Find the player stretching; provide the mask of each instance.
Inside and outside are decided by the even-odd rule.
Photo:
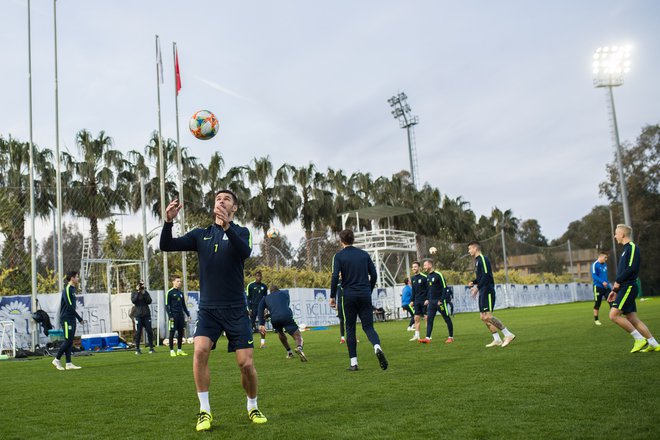
[[[453,334],[453,324],[451,319],[448,314],[447,305],[445,296],[447,287],[445,280],[442,274],[434,269],[432,260],[428,259],[423,262],[424,271],[427,273],[427,292],[428,298],[425,303],[427,306],[427,317],[426,338],[418,340],[421,343],[430,344],[431,340],[435,316],[439,310],[448,328],[448,337],[444,343],[451,343],[454,341]]]
[[[635,300],[638,292],[637,285],[637,280],[641,262],[640,250],[631,240],[632,228],[624,224],[618,224],[615,231],[615,238],[618,244],[624,244],[624,250],[618,265],[616,280],[608,297],[608,302],[612,302],[609,316],[612,321],[631,334],[635,340],[630,353],[660,351],[660,346],[644,323],[637,317]]]
[[[252,249],[252,240],[249,230],[234,223],[233,219],[238,207],[237,196],[230,190],[221,190],[216,193],[213,213],[215,222],[207,228],[196,228],[179,238],[172,238],[173,221],[182,207],[175,199],[166,207],[166,217],[160,239],[160,249],[167,252],[176,251],[197,251],[199,260],[200,300],[194,342],[193,375],[200,404],[196,431],[209,431],[213,419],[209,403],[210,369],[208,364],[210,352],[215,346],[220,335],[224,330],[228,343],[228,352],[234,352],[241,374],[241,382],[247,396],[247,409],[250,420],[254,423],[264,423],[268,420],[257,407],[258,376],[253,363],[253,334],[246,308],[246,298],[244,290],[244,260],[250,256]]]
[[[599,319],[599,310],[602,300],[607,297],[611,290],[607,275],[607,264],[606,264],[608,257],[606,251],[601,250],[596,261],[591,265],[591,274],[593,282],[594,300],[594,319],[595,325],[602,325]]]
[[[272,285],[270,289],[271,293],[263,297],[257,308],[257,312],[259,324],[259,331],[261,335],[265,335],[266,331],[265,322],[265,308],[269,311],[273,328],[277,333],[282,344],[287,351],[287,358],[293,358],[293,353],[285,335],[284,331],[290,334],[296,343],[296,352],[300,357],[301,361],[306,362],[307,358],[303,351],[303,340],[298,326],[293,317],[293,313],[290,307],[290,298],[288,292],[282,291],[276,286]]]
[[[478,241],[473,241],[468,244],[468,252],[475,260],[476,279],[469,283],[473,298],[478,295],[480,318],[486,325],[491,332],[494,340],[485,347],[492,347],[497,346],[506,347],[517,337],[507,329],[501,321],[492,315],[495,304],[495,295],[494,280],[491,265],[489,259],[482,254],[480,245]],[[498,330],[502,332],[504,336],[504,340],[501,339]]]

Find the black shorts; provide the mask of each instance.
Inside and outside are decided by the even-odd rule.
[[[422,316],[426,315],[426,306],[424,305],[424,301],[420,301],[422,302],[415,302],[413,308],[414,306],[414,315],[418,316]]]
[[[271,323],[273,328],[276,332],[280,332],[285,331],[291,335],[293,335],[299,328],[297,324],[293,318],[283,321],[272,321]]]
[[[495,292],[487,289],[482,290],[484,291],[479,291],[479,312],[483,313],[486,312],[493,312],[495,305]]]
[[[612,307],[621,310],[625,314],[636,312],[636,305],[635,300],[638,292],[637,285],[633,284],[634,285],[622,286],[621,287],[616,296],[616,298],[612,304]]]
[[[228,308],[200,308],[198,312],[198,317],[195,332],[195,336],[204,336],[209,338],[213,341],[214,345],[223,331],[224,331],[228,341],[228,352],[233,352],[239,349],[253,348],[253,334],[248,311],[245,306],[239,306]]]
[[[185,329],[186,319],[185,315],[181,314],[177,314],[172,316],[172,320],[169,321],[169,331],[171,332],[178,331],[182,331]],[[179,335],[180,338],[184,335]]]
[[[609,291],[604,287],[600,286],[593,286],[594,296],[594,309],[599,309],[601,304],[602,300],[607,298]]]

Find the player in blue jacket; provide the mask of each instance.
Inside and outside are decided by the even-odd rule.
[[[401,306],[403,310],[407,312],[410,317],[409,325],[407,329],[409,331],[414,331],[414,319],[413,298],[412,300],[413,294],[410,279],[405,277],[404,282],[404,286],[402,291],[402,295]]]
[[[299,356],[302,362],[306,362],[307,358],[303,350],[303,340],[298,326],[293,317],[293,313],[290,307],[290,298],[288,292],[279,290],[277,286],[271,285],[270,289],[271,293],[263,297],[257,308],[257,313],[259,324],[259,332],[264,336],[266,332],[265,322],[266,324],[265,309],[269,311],[272,326],[277,333],[282,344],[287,351],[287,358],[293,358],[293,353],[285,335],[284,331],[290,334],[296,343],[296,352]]]
[[[602,325],[599,319],[599,310],[602,300],[606,299],[611,289],[608,279],[607,272],[607,265],[606,263],[608,258],[607,251],[601,250],[596,261],[591,265],[591,274],[593,282],[594,302],[594,323],[599,326]]]
[[[631,353],[660,351],[660,346],[647,327],[637,316],[635,300],[638,292],[637,282],[641,261],[641,251],[631,240],[632,228],[624,224],[618,224],[615,231],[616,242],[625,246],[617,269],[616,280],[608,297],[608,302],[612,303],[609,316],[612,321],[629,333],[634,339],[634,344]]]

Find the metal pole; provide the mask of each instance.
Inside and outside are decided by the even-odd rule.
[[[156,34],[156,39],[157,61],[156,65],[157,75],[157,102],[158,124],[159,161],[160,194],[161,210],[161,222],[164,222],[166,218],[165,191],[165,172],[163,148],[160,100],[160,64],[159,66],[160,52],[159,38]],[[167,252],[162,252],[163,258],[163,277],[164,283],[163,292],[166,292],[169,278],[168,271],[168,261]],[[160,336],[161,316],[161,311],[162,295],[159,295],[158,302],[158,317],[157,321],[158,325],[157,332],[157,339],[158,341]]]
[[[108,317],[110,322],[110,330],[112,333],[112,316],[111,283],[111,270],[110,263],[106,263],[106,277],[107,289],[108,295],[109,313]]]
[[[36,256],[35,229],[34,170],[34,155],[33,132],[32,103],[32,75],[31,52],[31,29],[30,0],[28,0],[27,5],[28,27],[28,65],[29,99],[29,177],[30,199],[30,224],[31,236],[30,240],[31,258],[31,308],[33,314],[37,309],[36,303],[37,287],[37,273]],[[36,349],[38,329],[36,321],[31,320],[32,346],[33,351]]]
[[[505,280],[507,286],[509,284],[508,265],[506,252],[506,248],[504,231],[502,228],[501,232],[501,236],[503,251],[504,266],[505,274]]]
[[[630,228],[632,225],[628,203],[627,186],[623,171],[622,157],[623,155],[620,143],[619,136],[618,127],[615,109],[612,86],[610,85],[608,87],[613,122],[616,153],[618,171],[620,184],[621,196],[624,214],[624,221]]]
[[[146,219],[146,202],[145,204],[146,196],[145,185],[143,176],[140,176],[140,189],[141,211],[142,215],[143,247],[144,273],[145,287],[148,292],[150,290],[149,273],[149,260],[148,247]]]
[[[56,193],[57,215],[57,234],[58,238],[57,242],[58,256],[58,278],[59,288],[63,289],[64,284],[63,280],[64,276],[63,271],[64,262],[63,262],[62,229],[62,193],[61,182],[60,159],[59,136],[59,112],[58,97],[57,40],[56,0],[53,0],[54,22],[54,62],[55,84],[55,125],[56,137],[55,141],[56,147]]]
[[[407,136],[409,151],[409,158],[411,175],[413,182],[414,187],[418,189],[415,173],[413,158],[412,146],[411,131],[412,127],[413,126],[409,125],[405,128],[407,128]]]
[[[611,205],[610,205],[609,209],[610,221],[611,228],[612,246],[612,252],[614,263],[614,267],[617,268],[618,266],[617,259],[616,242],[614,236],[615,231],[613,217]]]
[[[179,189],[179,202],[182,206],[179,212],[179,232],[181,236],[186,233],[184,194],[183,178],[182,159],[182,155],[180,143],[179,118],[178,101],[177,76],[176,66],[174,72],[175,107],[176,115],[176,132],[177,154],[178,185]],[[181,253],[183,284],[183,291],[186,295],[188,291],[187,274],[187,256],[186,252]],[[175,66],[178,65],[177,60],[177,51],[176,42],[173,42],[173,60]]]
[[[573,260],[572,256],[572,252],[570,239],[567,240],[568,252],[570,268],[570,273],[573,274],[574,274]],[[572,277],[575,278],[576,278],[577,273]]]

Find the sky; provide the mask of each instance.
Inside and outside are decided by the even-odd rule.
[[[549,1],[340,0],[329,2],[295,0],[238,2],[218,1],[200,4],[172,0],[144,1],[58,0],[57,5],[57,53],[60,149],[75,153],[75,134],[82,129],[106,132],[120,151],[143,150],[157,124],[155,34],[160,35],[165,76],[161,89],[162,136],[176,138],[172,41],[177,43],[183,87],[179,96],[180,141],[195,156],[206,162],[214,151],[221,151],[227,167],[249,164],[256,157],[269,156],[275,166],[288,163],[299,166],[313,162],[321,171],[331,168],[371,173],[375,179],[409,168],[406,134],[392,116],[387,99],[401,91],[406,93],[414,115],[420,118],[415,130],[420,179],[452,198],[462,196],[477,215],[489,215],[492,208],[509,209],[520,219],[537,219],[547,239],[559,238],[570,224],[607,200],[599,197],[598,187],[614,154],[605,90],[592,87],[592,55],[597,47],[626,43],[632,45],[632,70],[614,93],[621,141],[634,142],[644,125],[660,123],[660,29],[660,2],[651,0]],[[29,140],[27,0],[0,0],[0,49],[3,65],[0,75],[0,135]],[[33,140],[40,147],[55,148],[55,89],[53,0],[31,1],[33,120]],[[220,119],[220,133],[210,141],[196,140],[187,129],[189,117],[198,109],[212,110]],[[137,219],[121,219],[126,228],[141,228]],[[301,235],[298,226],[284,229],[293,240]],[[149,219],[149,229],[158,225],[157,219]]]

